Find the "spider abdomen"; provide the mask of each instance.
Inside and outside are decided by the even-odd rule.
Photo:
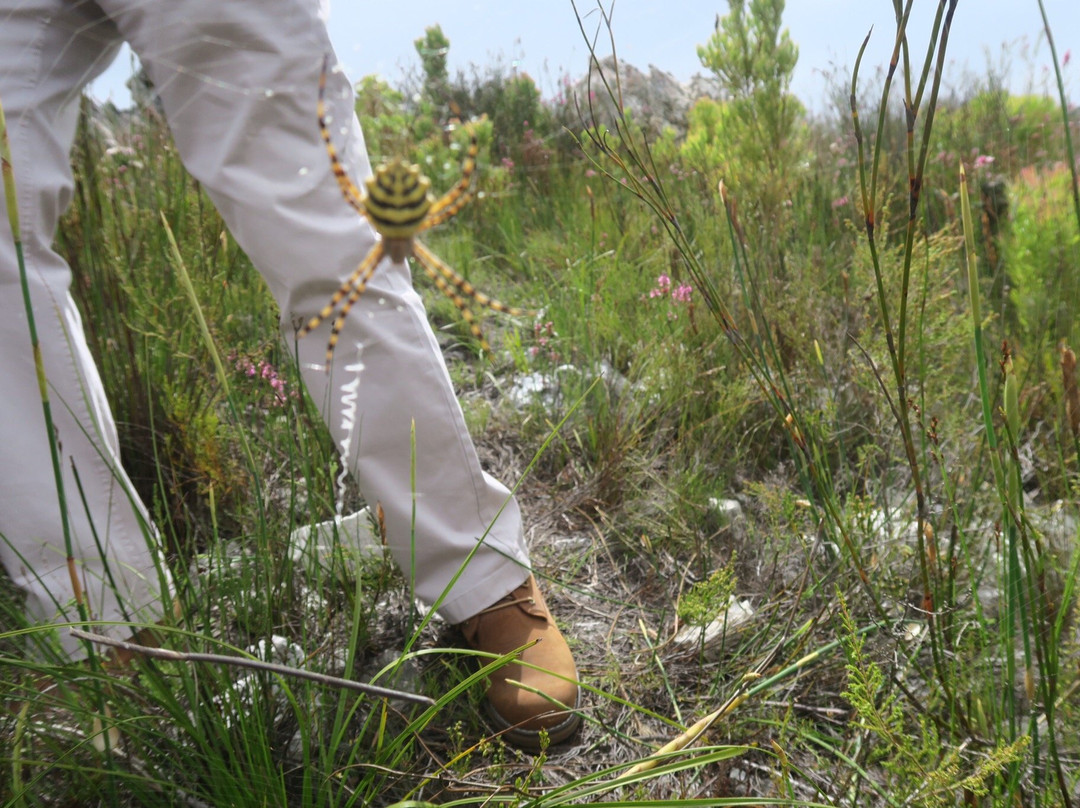
[[[374,174],[365,181],[367,193],[363,203],[367,214],[375,228],[385,239],[410,239],[420,228],[434,201],[430,191],[430,182],[415,164],[408,164],[398,158],[379,167]]]

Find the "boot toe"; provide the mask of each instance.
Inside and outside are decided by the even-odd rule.
[[[492,673],[486,697],[489,719],[505,740],[531,751],[539,751],[545,733],[550,743],[559,743],[574,734],[582,721],[575,711],[580,697],[576,668],[570,648],[553,620],[532,576],[522,585],[492,606],[462,624],[462,631],[469,645],[476,650],[503,655],[528,645],[517,660]]]

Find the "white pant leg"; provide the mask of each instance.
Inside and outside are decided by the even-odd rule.
[[[331,48],[316,0],[99,0],[141,59],[162,100],[175,141],[189,171],[203,183],[237,239],[267,281],[280,306],[286,340],[293,342],[296,326],[319,310],[375,242],[371,228],[342,200],[319,135],[315,113],[320,66]],[[528,563],[518,507],[505,488],[482,471],[438,347],[406,267],[385,262],[346,321],[329,376],[322,368],[329,323],[299,342],[299,356],[305,381],[340,447],[348,438],[348,461],[367,500],[383,504],[391,550],[408,577],[415,540],[417,594],[429,603],[440,596],[483,535],[484,542],[440,608],[450,622],[462,621],[516,587],[526,576]],[[354,181],[371,172],[354,110],[352,90],[343,75],[329,75],[327,95],[332,134]],[[416,422],[415,520],[411,482],[410,428]],[[350,397],[356,400],[356,419],[349,418]],[[356,420],[356,434],[349,437],[349,423]]]
[[[70,201],[73,188],[68,152],[74,136],[81,86],[110,62],[119,44],[118,33],[93,3],[73,4],[58,0],[0,0],[0,94],[9,130],[27,272],[61,458],[74,557],[92,618],[154,622],[163,612],[161,593],[170,587],[145,514],[120,466],[116,429],[69,290],[70,270],[50,246],[59,216]],[[25,592],[28,617],[39,624],[77,620],[51,460],[13,243],[4,198],[0,195],[0,446],[0,559],[16,584]],[[73,656],[82,656],[81,645],[60,631],[61,646]],[[88,505],[83,508],[73,469],[77,471]],[[116,628],[113,636],[131,635],[130,629]]]

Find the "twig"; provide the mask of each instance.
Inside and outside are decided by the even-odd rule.
[[[425,696],[299,669],[280,664],[234,656],[192,652],[181,652],[160,648],[153,648],[71,628],[71,636],[97,644],[118,648],[153,658],[181,662],[198,662],[250,668],[280,675],[309,680],[328,686],[359,691],[370,695],[403,700],[430,706],[435,704],[434,700]]]

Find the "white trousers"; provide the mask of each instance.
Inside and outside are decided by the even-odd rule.
[[[315,0],[0,0],[0,97],[8,123],[27,271],[60,448],[76,564],[93,617],[103,620],[156,620],[172,595],[144,509],[119,464],[116,429],[69,290],[71,270],[50,246],[59,217],[72,198],[73,183],[69,161],[81,88],[107,66],[125,39],[139,56],[161,98],[176,146],[187,168],[202,184],[277,299],[285,338],[292,344],[296,326],[319,310],[375,242],[373,230],[342,200],[316,127],[315,110],[320,66],[331,47]],[[408,576],[415,546],[417,596],[431,603],[442,594],[482,536],[484,541],[439,608],[448,621],[460,622],[516,587],[529,573],[519,510],[506,488],[482,471],[439,350],[406,267],[385,262],[346,321],[329,374],[323,369],[328,323],[298,343],[303,378],[368,500],[383,504],[391,552]],[[43,623],[77,620],[11,229],[0,197],[0,560],[25,595],[30,620]],[[336,71],[328,77],[327,99],[333,134],[354,181],[371,173],[348,82]],[[410,433],[415,421],[415,518]],[[79,655],[77,645],[60,632],[68,654]],[[80,503],[73,468],[86,497]],[[356,418],[347,411],[355,391]],[[161,272],[172,271],[163,255]]]

